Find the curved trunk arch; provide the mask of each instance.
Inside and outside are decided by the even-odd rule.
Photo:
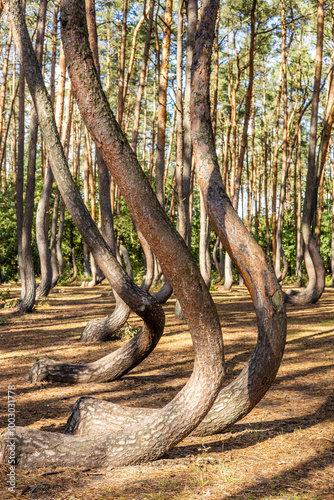
[[[286,333],[286,318],[284,297],[273,271],[269,267],[264,253],[245,227],[233,207],[227,195],[222,181],[215,149],[210,119],[209,79],[210,47],[208,40],[213,38],[215,17],[219,4],[217,0],[207,0],[203,5],[194,50],[191,115],[194,152],[199,183],[206,205],[210,221],[237,269],[244,279],[253,301],[256,311],[258,326],[258,339],[256,347],[249,361],[238,377],[230,384],[222,389],[208,414],[192,433],[196,435],[207,435],[221,432],[226,428],[242,418],[260,401],[271,385],[277,373],[284,350]],[[129,429],[147,413],[147,409],[121,408],[106,401],[95,400],[91,398],[79,398],[67,423],[66,432],[73,432],[79,435],[93,435],[107,429],[122,431]],[[188,2],[193,6],[196,2]]]

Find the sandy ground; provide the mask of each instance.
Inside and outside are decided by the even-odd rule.
[[[275,382],[265,397],[250,414],[223,434],[202,438],[189,437],[158,461],[145,465],[122,468],[91,470],[65,469],[46,469],[29,472],[16,469],[16,491],[14,495],[7,490],[6,477],[8,466],[1,466],[0,486],[1,498],[67,499],[172,500],[213,499],[218,500],[334,500],[334,289],[327,289],[318,304],[288,308],[288,336],[284,358]],[[76,286],[58,288],[45,300],[38,303],[33,313],[23,316],[11,315],[4,309],[0,310],[1,379],[0,383],[1,399],[0,428],[7,428],[7,397],[9,385],[15,385],[16,411],[16,425],[61,433],[77,397],[85,395],[106,399],[123,405],[157,407],[169,402],[186,382],[192,370],[193,354],[190,337],[186,324],[173,318],[175,299],[170,299],[165,307],[167,326],[163,337],[154,352],[139,366],[120,380],[104,384],[62,385],[55,383],[29,384],[26,379],[34,360],[41,356],[69,362],[93,361],[122,345],[127,338],[101,344],[77,342],[87,321],[111,313],[114,303],[106,294],[108,287],[101,285],[93,290]],[[254,311],[247,289],[235,286],[231,292],[225,292],[219,286],[213,296],[219,312],[223,329],[227,366],[226,384],[242,370],[256,342],[256,324]],[[128,321],[132,328],[140,327],[140,322],[133,314]],[[11,298],[18,295],[19,289],[11,285]],[[2,284],[0,291],[9,288]]]

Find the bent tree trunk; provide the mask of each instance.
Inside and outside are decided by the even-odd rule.
[[[82,114],[99,146],[100,151],[120,188],[130,210],[152,249],[164,266],[165,271],[179,299],[187,318],[192,335],[195,355],[194,371],[188,382],[172,401],[163,408],[155,411],[153,417],[149,414],[127,432],[108,432],[92,437],[75,437],[16,427],[16,459],[19,466],[30,468],[62,465],[91,467],[133,464],[159,458],[194,429],[210,409],[219,391],[224,371],[222,339],[218,315],[210,295],[202,279],[196,264],[182,239],[178,234],[156,198],[146,177],[111,112],[95,70],[89,48],[83,1],[67,0],[62,3],[61,21],[70,75]],[[152,297],[135,286],[109,250],[83,203],[70,174],[58,135],[49,98],[31,44],[19,0],[5,0],[4,5],[12,24],[16,43],[37,112],[51,166],[65,203],[77,226],[102,270],[120,296],[145,322],[144,327],[148,335],[161,334],[164,326],[164,315],[162,309]],[[9,457],[5,433],[1,443],[1,450],[4,461]],[[95,105],[99,108],[100,113],[91,115]],[[82,71],[88,76],[89,83],[87,87]]]
[[[227,427],[246,415],[261,399],[272,383],[278,370],[284,349],[286,332],[286,317],[283,295],[274,274],[267,264],[265,254],[248,232],[232,206],[226,194],[221,177],[215,148],[210,120],[209,77],[211,50],[208,40],[212,40],[214,32],[214,23],[219,4],[216,0],[203,2],[202,13],[197,31],[194,54],[191,109],[194,153],[196,162],[199,183],[205,200],[210,220],[216,232],[222,241],[238,271],[243,277],[252,297],[256,310],[258,325],[258,339],[256,347],[248,363],[236,380],[221,390],[211,410],[201,423],[192,433],[199,435],[204,435],[222,432]],[[90,399],[78,399],[67,425],[67,432],[74,432],[81,435],[102,433],[106,430],[127,432],[147,414],[148,409],[128,408],[124,409],[105,401]]]
[[[316,154],[317,132],[318,111],[321,81],[322,58],[323,38],[324,10],[323,0],[318,0],[317,21],[317,41],[315,71],[310,131],[308,162],[308,167],[302,221],[302,235],[304,247],[304,260],[309,279],[308,285],[305,289],[298,291],[288,290],[286,297],[287,303],[300,304],[315,303],[321,296],[325,287],[325,269],[313,234],[312,227],[317,205],[318,182],[317,173]]]
[[[22,266],[20,273],[22,283],[21,302],[16,309],[20,312],[30,312],[34,308],[36,293],[36,285],[32,251],[32,231],[34,210],[35,177],[37,148],[38,122],[36,112],[32,108],[31,115],[28,150],[28,162],[25,197],[25,207],[22,230]],[[42,66],[43,48],[47,2],[44,0],[40,4],[37,25],[36,54],[39,65]]]

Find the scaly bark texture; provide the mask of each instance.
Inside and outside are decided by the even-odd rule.
[[[219,391],[224,371],[222,341],[219,319],[210,295],[184,242],[159,204],[144,173],[111,112],[95,70],[88,42],[84,3],[73,0],[63,0],[61,13],[62,33],[69,71],[81,113],[119,187],[133,215],[152,249],[164,266],[164,270],[177,294],[188,321],[192,334],[195,356],[194,371],[188,382],[172,401],[163,408],[155,411],[154,416],[148,415],[126,432],[108,432],[92,437],[79,437],[16,428],[16,458],[18,465],[27,468],[51,466],[116,466],[138,463],[159,458],[192,431],[209,411]],[[68,169],[53,116],[51,104],[31,44],[22,13],[19,0],[5,0],[5,8],[13,26],[14,36],[20,57],[25,67],[25,75],[36,107],[47,151],[56,180],[67,207],[102,271],[111,280],[116,291],[138,315],[145,320],[145,328],[151,332],[164,329],[164,314],[154,299],[134,285],[109,250],[83,203]],[[2,435],[1,454],[6,461],[8,451],[6,447],[6,435]]]

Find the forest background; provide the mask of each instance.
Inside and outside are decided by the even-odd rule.
[[[254,45],[252,53],[250,18],[252,1],[227,2],[221,4],[212,59],[211,106],[213,126],[222,175],[230,198],[234,196],[240,171],[240,189],[238,199],[238,213],[271,260],[274,266],[281,240],[287,262],[287,279],[302,284],[307,278],[302,262],[301,224],[307,169],[311,105],[314,81],[316,34],[316,2],[284,2],[258,1],[256,7]],[[151,182],[155,186],[162,163],[164,205],[169,216],[177,226],[180,200],[177,167],[186,161],[188,136],[186,87],[189,74],[187,59],[185,3],[167,2],[165,7],[154,2],[96,2],[96,13],[101,79],[111,106]],[[28,211],[25,205],[29,189],[33,192],[33,210],[36,214],[47,170],[47,159],[41,135],[38,131],[35,172],[27,167],[31,150],[30,129],[32,106],[28,90],[22,94],[19,65],[8,20],[3,13],[1,18],[0,165],[0,279],[2,283],[18,279],[18,239]],[[93,218],[100,223],[96,152],[95,147],[80,117],[65,69],[59,34],[58,3],[48,2],[42,62],[43,74],[56,108],[56,115],[74,177]],[[54,284],[67,282],[72,278],[74,261],[80,276],[88,277],[91,273],[88,255],[79,233],[61,202],[57,188],[53,185],[45,222],[49,235]],[[224,275],[224,252],[208,222],[201,206],[198,185],[191,165],[190,185],[191,249],[197,261],[202,260],[201,271],[214,281]],[[333,164],[332,143],[324,159],[318,152],[318,211],[313,224],[329,284],[333,278]],[[325,123],[331,113],[334,21],[332,2],[325,5],[324,40],[318,126],[319,152],[324,140]],[[144,275],[143,253],[127,207],[116,186],[111,179],[111,201],[117,238],[127,249],[137,282]],[[38,2],[27,2],[26,17],[31,36],[35,37],[39,6]],[[32,223],[32,255],[34,271],[38,278],[41,271],[34,216]],[[242,133],[248,112],[247,143],[243,152]],[[247,96],[251,87],[251,108],[247,110]],[[156,281],[161,274],[156,264]],[[278,232],[280,223],[284,225],[280,236]]]

